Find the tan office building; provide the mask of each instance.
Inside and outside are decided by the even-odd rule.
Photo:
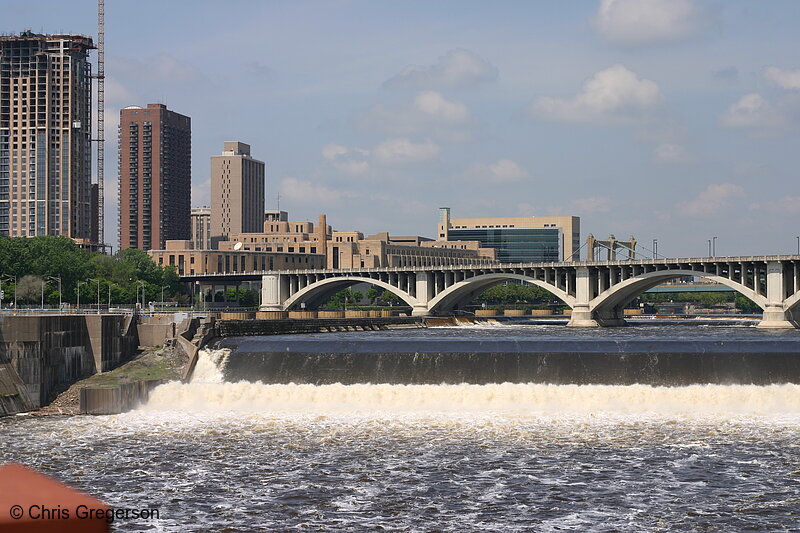
[[[233,141],[225,141],[223,154],[211,157],[211,219],[212,247],[216,247],[217,242],[229,239],[231,235],[243,233],[254,233],[262,231],[265,213],[265,163],[251,157],[249,144]]]
[[[206,206],[191,209],[191,240],[193,248],[199,250],[206,250],[211,249],[211,208]]]
[[[580,240],[580,218],[576,216],[542,216],[479,218],[450,218],[450,208],[444,207],[439,209],[439,222],[437,230],[438,241],[477,241],[484,247],[497,249],[497,260],[502,263],[574,261],[579,260]]]
[[[159,266],[174,266],[179,275],[238,273],[277,270],[297,270],[325,268],[325,256],[321,254],[307,253],[287,253],[256,251],[246,249],[204,250],[195,250],[190,240],[175,240],[166,242],[166,250],[149,250],[149,254]]]

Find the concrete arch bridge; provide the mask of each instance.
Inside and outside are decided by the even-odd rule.
[[[471,300],[478,294],[493,285],[509,280],[519,280],[545,288],[573,309],[569,325],[581,327],[624,325],[623,310],[626,305],[643,292],[667,281],[686,276],[699,276],[727,286],[750,299],[764,310],[760,327],[783,328],[799,327],[795,309],[800,299],[800,256],[760,256],[756,257],[736,257],[548,263],[502,264],[487,266],[443,266],[439,267],[314,270],[262,273],[262,310],[290,310],[300,308],[302,303],[313,308],[326,300],[334,293],[356,283],[366,282],[391,291],[412,307],[414,316],[449,314]]]

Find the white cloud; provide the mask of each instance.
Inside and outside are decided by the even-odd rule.
[[[201,71],[189,63],[178,59],[168,54],[161,54],[142,59],[115,57],[108,58],[111,69],[121,78],[136,81],[146,80],[150,83],[162,83],[189,84],[198,82],[203,78]]]
[[[338,160],[333,163],[333,166],[345,174],[353,176],[360,176],[368,173],[370,169],[370,165],[368,161],[355,159],[341,159],[343,160]]]
[[[606,213],[611,211],[611,202],[609,198],[600,196],[592,197],[575,200],[571,202],[571,206],[574,211],[578,213],[578,216],[595,213]]]
[[[778,129],[787,125],[784,116],[772,103],[755,92],[741,97],[739,101],[732,105],[721,115],[720,120],[723,125],[734,128],[748,128],[761,131]]]
[[[373,166],[399,166],[424,162],[434,158],[440,153],[440,146],[430,141],[416,143],[407,138],[396,138],[384,141],[371,150],[355,147],[351,148],[332,142],[325,145],[322,149],[322,155],[332,166],[344,174],[352,177],[368,175]]]
[[[520,216],[534,216],[537,211],[536,207],[529,203],[518,203],[517,206],[517,211]]]
[[[398,138],[385,141],[374,148],[373,153],[376,162],[386,165],[397,165],[418,163],[435,158],[440,153],[440,147],[434,143],[427,141],[423,143],[415,143],[407,138]]]
[[[421,136],[430,137],[447,142],[463,142],[471,138],[468,129],[470,121],[468,108],[462,103],[445,99],[440,93],[433,91],[423,91],[418,93],[410,104],[394,108],[388,108],[382,105],[374,106],[358,118],[358,126],[364,129],[380,131],[401,136]]]
[[[779,214],[793,216],[800,214],[800,196],[789,196],[781,198],[777,203],[778,207],[777,213]]]
[[[472,52],[462,49],[450,50],[445,56],[440,57],[436,64],[428,66],[408,65],[398,74],[383,83],[385,87],[398,88],[445,88],[468,87],[487,82],[495,81],[498,77],[498,71],[495,66]]]
[[[774,66],[769,66],[763,73],[765,79],[784,89],[800,89],[800,70],[784,70]]]
[[[744,189],[740,186],[730,183],[725,183],[721,184],[711,184],[693,200],[679,203],[677,207],[678,214],[689,216],[707,216],[715,214],[724,208],[730,205],[731,200],[744,195]]]
[[[696,6],[692,0],[601,0],[598,11],[594,18],[594,24],[599,33],[609,41],[622,45],[638,45],[672,41],[696,34],[707,25],[707,13]]]
[[[191,188],[191,195],[192,205],[197,206],[205,205],[206,206],[210,206],[210,200],[211,180],[209,178],[201,182],[193,182]]]
[[[528,172],[522,168],[514,161],[507,159],[502,159],[491,165],[477,164],[473,165],[467,172],[474,177],[496,183],[508,183],[517,182],[530,176]]]
[[[463,103],[447,101],[440,93],[433,91],[425,91],[418,93],[414,101],[414,107],[421,112],[433,118],[452,123],[461,123],[467,120],[469,115],[466,107]]]
[[[658,85],[652,81],[640,78],[634,73],[623,66],[618,64],[597,73],[584,83],[582,92],[570,100],[545,97],[540,99],[528,109],[531,114],[554,120],[573,122],[641,122],[653,115],[663,102],[663,96]]]
[[[333,189],[320,185],[316,185],[308,181],[304,181],[293,177],[287,177],[282,180],[279,186],[281,197],[291,203],[302,205],[327,205],[336,204],[345,198],[355,198],[357,194],[353,192],[339,189]]]
[[[347,147],[338,144],[334,142],[331,142],[322,147],[322,154],[325,159],[330,160],[335,160],[338,156],[346,155],[349,151]]]
[[[352,176],[356,176],[363,175],[369,172],[370,166],[368,161],[369,151],[358,148],[351,149],[333,142],[331,142],[322,147],[322,154],[325,159],[331,162],[333,166],[345,174]]]
[[[685,163],[690,161],[691,157],[686,148],[680,145],[669,143],[661,143],[656,147],[655,154],[655,159],[657,163],[672,164]]]

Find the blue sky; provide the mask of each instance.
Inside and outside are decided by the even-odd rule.
[[[313,220],[324,211],[335,228],[434,236],[438,206],[450,205],[454,217],[564,214],[582,217],[582,235],[634,237],[646,245],[658,237],[660,253],[672,256],[705,256],[709,237],[717,236],[718,255],[796,253],[800,224],[800,134],[800,1],[603,0],[566,2],[192,1],[107,2],[107,39],[107,238],[116,241],[116,128],[119,107],[159,102],[193,118],[193,205],[208,204],[209,156],[219,153],[226,139],[251,143],[254,156],[267,162],[267,207],[287,209],[292,219]],[[0,32],[34,31],[96,33],[96,4],[90,1],[30,3],[3,1]]]

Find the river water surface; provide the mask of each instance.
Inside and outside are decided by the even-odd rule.
[[[192,384],[169,383],[156,389],[149,403],[136,411],[116,416],[33,417],[21,416],[0,419],[0,462],[22,462],[85,490],[120,508],[159,508],[158,520],[120,521],[114,527],[126,531],[630,531],[800,531],[800,385],[698,385],[679,387],[525,384],[371,384],[335,385],[224,383],[223,366],[236,354],[223,349],[204,353]],[[298,342],[396,338],[445,339],[479,343],[491,336],[523,340],[533,337],[561,338],[566,342],[589,338],[694,343],[715,338],[735,349],[738,342],[763,343],[766,349],[800,347],[800,334],[765,332],[746,327],[637,327],[587,332],[556,327],[524,326],[503,328],[459,328],[294,337]]]

